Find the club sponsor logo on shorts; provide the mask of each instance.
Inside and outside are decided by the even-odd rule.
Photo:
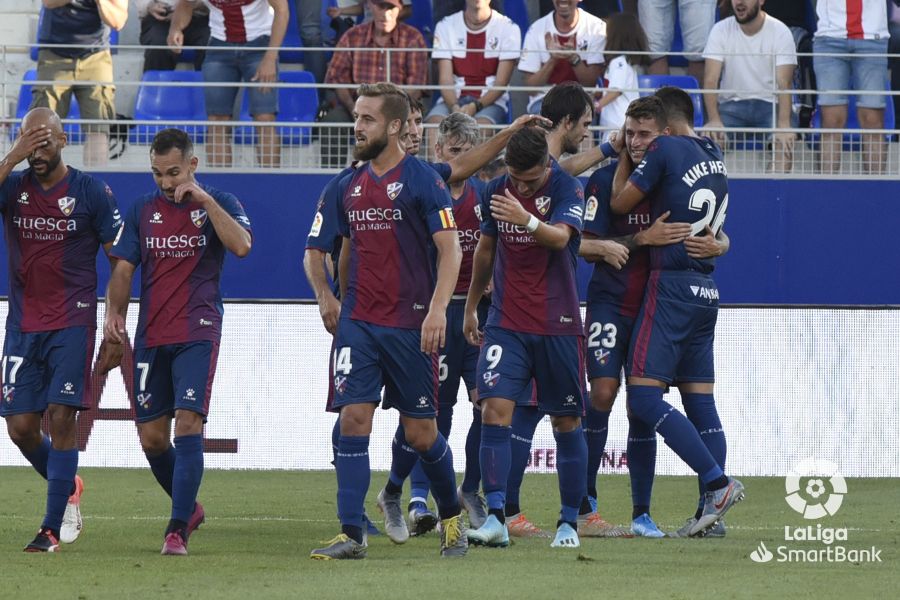
[[[67,196],[58,199],[58,205],[62,213],[66,216],[70,216],[74,209],[76,202],[76,198]]]
[[[321,212],[317,211],[311,228],[310,230],[309,237],[318,237],[321,231],[322,224],[324,219]]]
[[[27,191],[23,191],[19,196],[18,199],[18,203],[26,205],[30,204],[29,203],[29,195]]]
[[[697,297],[710,300],[719,300],[719,291],[715,288],[708,288],[703,286],[699,286],[691,285],[690,288],[696,298]]]
[[[2,392],[3,400],[8,404],[13,402],[14,396],[15,386],[11,385],[3,385]]]
[[[151,401],[152,393],[139,393],[136,397],[137,402],[144,410],[148,410],[151,406]]]
[[[73,382],[66,382],[63,386],[59,393],[66,395],[71,395],[69,396],[75,395],[75,388]]]
[[[577,404],[574,395],[567,395],[564,404],[567,406],[573,406]]]
[[[206,223],[207,219],[207,211],[203,209],[196,209],[191,211],[190,215],[192,223],[198,228],[200,228]]]
[[[606,365],[608,362],[610,354],[610,350],[600,349],[596,349],[594,353],[596,361],[602,366]]]
[[[550,207],[551,202],[551,198],[548,196],[541,196],[535,200],[535,207],[541,215],[546,215]]]
[[[421,396],[418,400],[418,407],[423,408],[428,406],[429,402],[428,403],[428,398],[425,396]]]
[[[585,214],[584,219],[587,221],[592,221],[595,219],[599,204],[598,199],[594,196],[590,196],[587,201]]]
[[[334,376],[334,388],[337,393],[344,393],[346,389],[347,385],[347,376]]]
[[[194,389],[189,387],[186,391],[184,397],[183,395],[183,400],[187,401],[188,402],[195,402],[196,400],[196,393]]]
[[[483,380],[486,385],[490,388],[494,388],[499,381],[500,377],[500,373],[495,373],[491,371],[486,371],[483,375]]]
[[[402,190],[403,186],[403,182],[392,182],[387,185],[386,190],[388,196],[391,200],[395,200],[396,198]]]

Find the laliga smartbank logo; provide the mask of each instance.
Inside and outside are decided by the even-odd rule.
[[[815,563],[839,563],[882,562],[880,555],[881,550],[873,546],[865,549],[850,548],[834,542],[848,542],[848,529],[828,527],[818,523],[801,527],[784,526],[784,542],[802,542],[791,546],[779,545],[771,550],[761,541],[758,546],[750,555],[751,560],[758,563],[776,562]],[[847,493],[846,481],[834,463],[810,457],[797,464],[788,474],[785,480],[785,499],[788,505],[807,520],[817,520],[833,516],[838,512]]]

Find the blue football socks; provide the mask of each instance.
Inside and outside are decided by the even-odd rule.
[[[587,493],[594,498],[598,497],[596,485],[597,476],[603,457],[608,436],[608,427],[611,411],[598,411],[588,407],[584,422],[584,430],[587,446]]]
[[[44,479],[48,479],[48,459],[51,446],[50,439],[43,434],[41,444],[31,452],[22,451],[23,455],[33,467]]]
[[[632,495],[633,509],[633,520],[645,513],[649,514],[654,480],[657,448],[657,436],[653,428],[642,421],[633,417],[629,417],[629,427],[627,445],[627,456]]]
[[[370,481],[369,444],[369,436],[347,436],[341,435],[339,439],[339,447],[336,458],[336,472],[338,484],[337,502],[338,506],[338,515],[342,525],[342,531],[357,542],[362,544],[362,531],[361,526],[363,522],[364,504]]]
[[[175,451],[175,460],[172,484],[172,519],[186,523],[188,522],[194,509],[204,470],[203,439],[201,434],[177,436],[174,439]]]
[[[441,520],[460,515],[460,507],[457,494],[455,473],[452,452],[444,436],[439,431],[435,442],[428,450],[420,453],[419,458],[423,469],[430,482]]]
[[[72,488],[78,465],[78,449],[64,450],[56,450],[51,447],[48,452],[47,469],[47,491],[46,513],[41,527],[50,529],[58,539],[65,510]]]
[[[410,503],[415,502],[426,502],[430,486],[430,482],[424,471],[419,461],[417,461],[412,470],[409,476],[410,480]],[[436,419],[438,430],[445,438],[449,437],[452,425],[453,406],[447,406],[441,407]]]
[[[587,493],[586,484],[587,464],[587,447],[583,430],[580,426],[569,432],[560,432],[554,431],[557,451],[557,467],[561,504],[560,521],[568,523],[574,527],[577,527],[577,519],[582,499]]]
[[[533,438],[537,426],[543,417],[543,413],[536,408],[530,407],[516,407],[512,417],[510,444],[511,457],[506,492],[506,503],[510,510],[506,513],[510,515],[519,513],[520,495],[520,489],[524,478],[524,474],[530,458]]]
[[[153,475],[166,494],[171,497],[173,493],[173,483],[176,459],[176,451],[171,445],[163,453],[156,455],[145,454]]]
[[[473,419],[466,438],[465,449],[465,455],[466,461],[464,477],[460,488],[465,492],[473,492],[477,491],[481,480],[480,463],[481,427],[482,429],[481,410],[473,407],[472,411],[473,415]]]
[[[725,434],[715,404],[714,394],[683,393],[682,400],[687,418],[693,423],[704,443],[720,467],[724,471],[726,466],[727,446]],[[699,496],[698,505],[698,512],[702,513],[703,503],[703,495],[706,490],[706,486],[702,480],[698,479]]]
[[[482,484],[488,506],[494,515],[495,511],[500,511],[500,519],[503,523],[502,512],[506,499],[507,480],[509,476],[511,456],[510,447],[511,427],[496,425],[490,425],[482,423],[482,429],[480,457]]]

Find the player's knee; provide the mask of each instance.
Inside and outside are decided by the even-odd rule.
[[[51,432],[51,436],[56,432],[64,432],[75,426],[76,421],[77,411],[72,407],[68,406],[51,404],[48,408],[48,416]]]
[[[30,421],[11,417],[7,419],[7,428],[10,439],[17,447],[24,451],[30,451],[38,447],[42,440],[42,436],[39,425],[39,421],[37,421],[38,426],[34,427]]]
[[[601,381],[591,385],[591,391],[590,395],[591,405],[594,410],[601,411],[610,411],[614,404],[619,388],[618,382],[608,381]]]
[[[405,423],[405,427],[406,443],[418,452],[425,452],[431,448],[437,437],[437,428],[434,420],[423,419]]]
[[[511,425],[515,405],[513,402],[495,398],[490,398],[482,401],[482,421],[484,425],[507,426]]]
[[[366,405],[348,405],[341,410],[340,421],[340,433],[344,436],[366,436],[371,433],[372,423],[372,412],[364,409]]]
[[[168,450],[170,443],[169,435],[167,431],[158,431],[154,429],[142,429],[139,433],[140,444],[144,453],[153,456],[160,455]]]
[[[581,423],[581,419],[579,417],[571,416],[551,416],[551,424],[555,432],[562,433],[567,433],[572,431],[579,427]]]

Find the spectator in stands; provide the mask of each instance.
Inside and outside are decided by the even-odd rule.
[[[900,54],[900,0],[887,0],[889,18],[888,23],[890,36],[889,45],[889,54]],[[895,92],[900,91],[900,58],[892,56],[889,60],[889,64],[891,75],[891,90]],[[895,115],[900,115],[900,95],[892,95]]]
[[[71,44],[71,47],[42,48],[38,51],[37,80],[54,81],[52,85],[37,85],[33,88],[30,108],[47,107],[53,110],[63,119],[68,116],[72,94],[77,98],[82,119],[114,120],[116,115],[114,99],[115,93],[112,58],[109,46],[110,27],[121,31],[127,20],[128,0],[42,0],[45,11],[38,37],[38,44]],[[108,159],[109,123],[84,125],[86,139],[83,152],[85,166],[104,166]],[[80,81],[97,83],[79,84]]]
[[[171,17],[178,0],[135,0],[141,25],[140,44],[146,46],[166,46]],[[209,10],[201,3],[197,3],[190,22],[184,31],[184,43],[188,46],[207,46],[210,37],[209,24]],[[174,70],[178,62],[177,55],[168,49],[147,49],[144,53],[143,71],[158,70]],[[193,62],[196,70],[200,70],[205,55],[205,51],[196,51]]]
[[[433,17],[436,24],[448,16],[464,10],[466,4],[466,0],[439,0],[433,2]],[[499,13],[503,14],[503,0],[491,0],[490,4],[490,8]]]
[[[356,18],[363,14],[363,24],[371,21],[373,17],[373,13],[369,7],[368,0],[337,0],[337,6],[328,8],[327,13],[331,18],[351,17]],[[401,21],[409,18],[412,14],[411,0],[403,0],[399,17]]]
[[[508,121],[509,95],[503,88],[508,85],[521,49],[521,31],[510,19],[490,8],[490,0],[466,0],[464,10],[444,18],[436,25],[432,58],[438,62],[438,79],[441,86],[449,86],[441,91],[437,102],[426,118],[426,123],[439,123],[451,112],[461,112],[473,117],[481,124],[500,124]],[[429,129],[428,148],[434,147],[436,129]],[[463,89],[464,86],[476,86],[477,89]]]
[[[813,68],[812,53],[813,36],[815,29],[815,16],[812,3],[806,0],[792,0],[790,1],[769,1],[765,6],[767,14],[783,22],[790,29],[793,36],[798,57],[798,67],[795,72],[794,81],[794,89],[816,89],[816,82]],[[815,104],[815,95],[811,93],[799,93],[797,97],[798,127],[809,128]],[[720,14],[723,18],[732,15],[730,0],[723,0],[720,4]]]
[[[716,0],[641,0],[637,3],[640,21],[647,35],[652,55],[652,61],[648,69],[649,74],[668,74],[668,57],[664,54],[671,51],[674,38],[676,7],[679,15],[683,44],[683,51],[687,53],[688,73],[696,78],[699,83],[703,81],[704,62],[702,53],[710,31],[715,21]]]
[[[416,100],[422,96],[421,86],[427,83],[428,54],[423,51],[399,51],[385,52],[384,48],[417,50],[426,48],[425,42],[419,30],[398,21],[402,0],[368,0],[374,16],[372,21],[353,27],[343,35],[337,45],[325,78],[326,84],[349,84],[353,87],[336,87],[330,108],[321,121],[328,123],[350,123],[355,103],[355,86],[364,83],[387,81],[407,87],[406,92]],[[352,139],[352,129],[348,127],[322,129],[320,136],[322,143],[322,167],[341,168],[347,165],[347,153]],[[346,50],[355,48],[374,48],[374,52]]]
[[[848,102],[847,90],[885,92],[887,81],[888,22],[885,3],[881,0],[861,0],[840,0],[820,0],[817,5],[818,24],[814,40],[814,67],[819,89],[829,93],[819,93],[818,102],[821,111],[823,128],[843,128],[847,124]],[[858,122],[863,129],[878,129],[884,127],[884,111],[886,96],[881,94],[858,94],[856,104]],[[885,138],[880,134],[865,134],[863,138],[863,170],[870,173],[882,173],[886,156]],[[823,173],[836,173],[841,169],[842,133],[823,133],[821,143],[821,169]],[[844,56],[825,56],[821,54],[838,54]],[[864,54],[870,56],[852,56],[856,54]]]
[[[585,11],[598,17],[604,19],[615,13],[620,12],[620,4],[619,0],[582,0],[581,6]],[[539,0],[539,7],[540,15],[543,16],[550,13],[554,9],[552,0]]]
[[[204,83],[237,83],[241,82],[272,83],[277,81],[278,50],[282,45],[289,17],[288,0],[253,0],[248,3],[231,5],[225,10],[220,2],[206,0],[210,13],[209,21],[211,33],[208,50],[202,66]],[[207,113],[210,122],[233,120],[235,100],[241,88],[237,86],[206,86],[204,92]],[[206,148],[208,165],[216,167],[230,167],[232,163],[231,126],[209,125]],[[274,88],[249,87],[248,94],[250,116],[257,122],[272,122],[276,120],[278,94]],[[280,142],[275,127],[258,127],[257,163],[263,167],[280,167]],[[193,10],[198,0],[179,0],[171,21],[168,43],[178,54],[184,42],[184,31],[192,19]]]
[[[578,7],[580,0],[553,0],[554,11],[534,22],[526,33],[519,69],[523,72],[525,85],[534,87],[547,86],[575,80],[585,86],[594,87],[602,72],[604,59],[603,54],[606,42],[606,26],[603,21]],[[527,112],[534,114],[540,113],[541,102],[546,92],[542,91],[530,94]]]
[[[295,4],[298,29],[303,46],[307,48],[318,48],[323,47],[322,23],[321,11],[322,7],[322,0],[293,0]],[[321,84],[324,80],[326,65],[326,53],[319,51],[305,51],[303,57],[304,69],[312,73],[316,81]]]
[[[599,100],[595,104],[595,111],[599,113],[599,124],[608,134],[619,130],[625,122],[625,114],[629,104],[639,97],[638,88],[638,74],[634,65],[645,66],[649,63],[649,56],[645,54],[633,54],[633,52],[648,52],[648,41],[637,17],[629,13],[615,13],[607,20],[608,34],[606,49],[607,55],[612,58],[607,67],[604,79],[606,89]]]
[[[762,10],[765,0],[730,0],[735,15],[717,22],[710,32],[704,55],[706,61],[703,89],[723,89],[720,93],[704,93],[704,101],[708,117],[707,126],[737,128],[790,128],[792,111],[792,83],[797,60],[793,37],[787,26]],[[795,134],[787,132],[775,133],[776,159],[775,170],[790,171]],[[714,133],[720,143],[724,143],[722,132]],[[784,92],[776,95],[776,88]]]

